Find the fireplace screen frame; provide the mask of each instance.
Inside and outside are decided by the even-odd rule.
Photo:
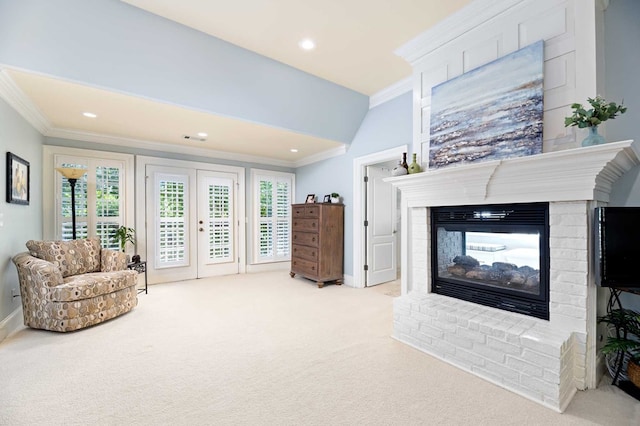
[[[550,278],[549,269],[549,203],[522,203],[518,204],[504,204],[434,207],[430,208],[431,220],[431,292],[505,310],[549,320],[549,284]],[[519,233],[532,234],[538,233],[540,237],[539,246],[539,267],[540,279],[539,290],[537,294],[504,288],[498,288],[453,277],[440,277],[438,269],[437,233],[440,226],[451,232]],[[463,245],[462,254],[467,254]]]

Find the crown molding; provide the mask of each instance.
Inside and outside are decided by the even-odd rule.
[[[345,154],[347,151],[347,145],[342,145],[342,146],[313,155],[306,157],[295,162],[295,168],[304,166],[335,157]]]
[[[49,122],[23,91],[17,85],[9,75],[5,69],[0,68],[0,97],[3,99],[28,122],[44,136],[51,126]]]
[[[174,153],[178,153],[199,156],[210,158],[230,160],[249,163],[253,163],[292,168],[296,167],[293,161],[280,160],[266,157],[255,156],[244,154],[193,147],[130,138],[118,137],[94,133],[63,129],[53,128],[46,132],[45,136],[96,143],[100,143],[117,146],[125,146],[131,148]]]
[[[385,88],[370,96],[369,103],[369,109],[373,108],[404,94],[413,90],[413,80],[411,76],[410,76],[395,83]]]
[[[428,30],[419,35],[393,52],[412,64],[423,56],[427,54],[496,16],[505,12],[509,9],[527,0],[475,0],[465,7],[436,24]]]

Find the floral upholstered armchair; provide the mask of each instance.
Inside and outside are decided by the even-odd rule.
[[[132,310],[137,304],[137,292],[136,288],[138,273],[127,269],[127,259],[124,253],[101,248],[99,237],[66,241],[38,241],[30,240],[26,244],[29,251],[12,257],[18,271],[24,319],[24,324],[29,327],[62,332],[71,331],[97,324],[118,316]]]

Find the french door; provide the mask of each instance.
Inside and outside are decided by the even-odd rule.
[[[237,175],[232,173],[153,165],[147,165],[146,175],[148,178],[146,196],[147,257],[149,282],[154,283],[192,279],[218,275],[239,273],[239,262],[237,244],[237,234],[238,220],[236,209],[237,201]]]

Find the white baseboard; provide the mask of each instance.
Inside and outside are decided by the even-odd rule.
[[[255,273],[277,271],[286,271],[290,270],[290,266],[291,264],[289,260],[285,262],[278,262],[258,264],[250,264],[246,266],[246,273]]]
[[[22,307],[19,307],[10,314],[2,321],[0,323],[0,343],[8,336],[19,329],[23,327],[23,322]]]
[[[361,286],[359,287],[355,286],[354,279],[355,278],[351,275],[346,275],[346,273],[343,277],[343,284],[346,286],[354,288],[365,288]]]

